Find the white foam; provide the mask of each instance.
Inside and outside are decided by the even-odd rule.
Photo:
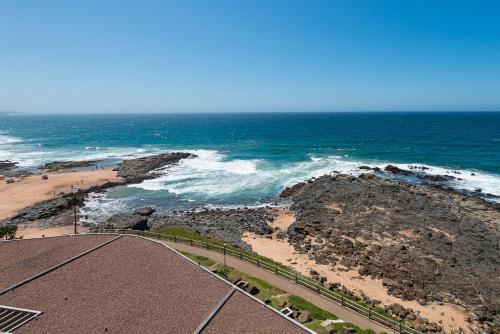
[[[163,176],[129,186],[151,191],[166,191],[199,201],[209,201],[216,198],[236,196],[244,194],[251,194],[257,198],[275,195],[286,186],[289,186],[306,179],[336,172],[358,175],[367,171],[358,169],[362,164],[383,169],[390,163],[369,163],[349,160],[339,156],[318,157],[313,155],[308,161],[277,166],[262,160],[230,160],[222,153],[210,150],[188,151],[197,154],[199,158],[182,160],[178,165],[168,167],[163,170]],[[476,171],[460,171],[459,175],[452,170],[444,168],[419,164],[393,164],[402,169],[411,170],[410,166],[415,165],[427,167],[426,173],[433,175],[450,175],[460,178],[448,183],[456,188],[473,191],[480,187],[483,191],[500,197],[500,177]]]
[[[485,172],[474,170],[459,170],[416,163],[411,163],[409,164],[391,164],[397,167],[405,170],[420,171],[410,168],[414,166],[424,167],[423,173],[431,175],[444,175],[456,177],[456,179],[447,182],[452,188],[460,190],[473,191],[480,189],[484,194],[491,194],[496,196],[500,196],[500,176],[491,174]],[[384,168],[389,164],[384,164],[371,165],[374,167]],[[500,202],[500,199],[488,199],[492,201]]]
[[[124,200],[116,199],[109,198],[107,193],[91,193],[86,199],[84,205],[80,209],[80,215],[83,221],[94,223],[101,221],[103,217],[108,217],[116,213],[127,211],[127,206]]]
[[[13,137],[0,134],[0,145],[7,144],[9,144],[21,142],[23,141],[21,138]]]

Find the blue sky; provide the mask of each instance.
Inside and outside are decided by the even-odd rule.
[[[28,112],[135,112],[288,111],[417,110],[500,110],[500,1],[358,1],[354,0],[260,1],[186,1],[27,1],[0,1],[0,109]]]

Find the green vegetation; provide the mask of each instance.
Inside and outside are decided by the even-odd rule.
[[[231,282],[238,278],[258,288],[259,292],[255,297],[265,302],[270,306],[280,311],[283,304],[288,303],[292,304],[301,311],[308,311],[313,321],[304,324],[305,326],[319,334],[327,333],[329,328],[336,328],[340,334],[343,328],[353,328],[358,334],[376,334],[371,330],[363,330],[357,326],[350,323],[346,323],[330,324],[327,329],[320,324],[325,320],[333,320],[337,319],[336,315],[320,308],[298,296],[288,294],[287,292],[272,285],[268,282],[258,277],[247,275],[235,269],[217,263],[211,259],[205,257],[183,252],[184,255],[205,267],[217,267],[217,274],[223,278]]]
[[[252,257],[262,262],[285,269],[290,271],[290,268],[272,260],[266,257],[259,255],[256,253],[239,248],[225,243],[224,241],[205,237],[198,233],[194,231],[187,229],[176,227],[164,227],[150,232],[189,239],[200,242],[207,243],[211,245],[222,247],[226,247],[226,249],[239,253],[241,253],[245,256]]]
[[[15,235],[17,230],[17,226],[15,225],[8,225],[4,226],[0,226],[0,239],[4,238],[4,236],[7,240],[11,240],[15,238]]]
[[[338,319],[335,315],[319,308],[309,302],[298,296],[292,295],[288,297],[288,302],[292,304],[298,308],[298,309],[308,311],[313,319],[322,320],[332,319],[333,320]]]
[[[215,261],[206,257],[202,256],[194,255],[190,253],[182,252],[180,252],[184,255],[194,261],[200,265],[204,267],[209,267],[215,263],[217,263]]]
[[[222,247],[226,247],[226,249],[257,259],[263,263],[267,263],[271,265],[276,266],[291,273],[296,273],[292,268],[283,265],[270,259],[250,251],[247,251],[237,247],[229,245],[222,241],[203,236],[194,231],[182,228],[174,227],[164,227],[151,232],[190,239],[200,242],[207,243],[211,245]],[[338,290],[334,292],[345,297],[344,298],[348,299],[363,307],[371,307],[362,300]],[[383,308],[374,306],[373,311],[390,319],[393,318],[387,314]],[[278,308],[277,302],[275,298],[268,298],[268,297],[260,299],[264,300],[267,298],[271,300],[273,307]],[[313,285],[318,283],[309,278],[305,278]],[[255,281],[254,280],[254,285],[260,288],[262,285]],[[372,333],[369,331],[357,331],[360,333]],[[267,292],[260,292],[265,296]],[[214,263],[207,265],[201,264],[208,267]],[[260,291],[266,291],[265,287]],[[315,327],[314,323],[316,320],[311,323]],[[356,328],[353,324],[351,327]],[[300,277],[304,279],[304,275]],[[251,278],[245,280],[250,281]],[[253,278],[258,280],[258,278]]]

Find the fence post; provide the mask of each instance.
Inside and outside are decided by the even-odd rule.
[[[275,273],[278,274],[278,266],[275,266]]]
[[[369,306],[368,311],[368,318],[371,319],[371,309]]]
[[[224,245],[223,249],[224,257],[224,266],[226,266],[226,248]]]
[[[295,277],[295,283],[299,282],[298,281],[298,275],[296,272]]]
[[[190,245],[193,246],[193,239],[190,239]]]
[[[176,244],[177,240],[177,239],[175,235],[174,236],[174,241]]]
[[[209,248],[209,243],[207,241],[206,246],[207,251]]]
[[[344,306],[344,296],[341,296],[341,305]]]
[[[260,261],[261,260],[257,259],[257,267],[259,267]]]

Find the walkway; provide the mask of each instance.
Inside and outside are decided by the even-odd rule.
[[[390,332],[391,330],[369,319],[351,311],[332,301],[319,295],[308,289],[274,274],[262,268],[260,268],[250,263],[231,256],[226,256],[226,262],[227,266],[234,268],[246,274],[258,277],[281,289],[286,291],[291,294],[299,296],[321,308],[335,314],[339,318],[347,322],[350,322],[364,329],[372,329],[378,333],[383,332]],[[180,252],[187,252],[196,255],[207,257],[220,263],[224,263],[224,255],[220,253],[180,243],[176,243],[168,241],[161,241]]]

